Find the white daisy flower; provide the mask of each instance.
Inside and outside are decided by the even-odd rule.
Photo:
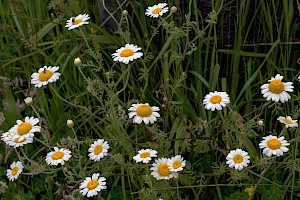
[[[155,111],[157,111],[161,110],[157,107],[156,106],[150,107],[148,103],[142,104],[143,103],[139,103],[137,104],[132,104],[130,108],[127,110],[131,111],[129,114],[129,118],[135,117],[133,119],[133,123],[136,123],[141,124],[141,123],[143,120],[145,124],[149,124],[149,121],[152,125],[155,122],[157,117],[160,117],[159,113]]]
[[[226,104],[230,103],[229,97],[227,93],[225,92],[221,92],[213,91],[215,92],[211,92],[204,97],[203,103],[205,107],[205,109],[213,111],[216,109],[217,110],[221,110],[223,109],[221,108],[226,106]]]
[[[300,74],[298,77],[298,81],[300,81]]]
[[[71,157],[71,151],[67,149],[63,148],[59,149],[58,147],[54,147],[54,151],[48,153],[45,160],[48,165],[55,165],[57,166],[59,164],[64,165],[64,162],[69,160]]]
[[[102,158],[108,154],[108,149],[110,148],[108,142],[103,140],[104,139],[99,139],[93,143],[88,150],[88,152],[91,152],[87,155],[89,156],[91,160],[95,161],[99,161]]]
[[[21,147],[22,146],[26,144],[33,143],[33,137],[22,137],[24,139],[20,139],[21,137],[17,137],[16,139],[13,135],[13,137],[11,137],[7,140],[6,144],[15,148]],[[15,135],[17,135],[16,133]]]
[[[152,157],[157,157],[157,152],[156,150],[148,149],[143,149],[139,150],[137,155],[132,158],[137,162],[149,163],[150,162]]]
[[[282,123],[285,124],[286,129],[287,128],[292,127],[296,127],[298,126],[298,122],[297,121],[299,120],[294,120],[289,116],[283,117],[281,116],[276,119],[278,120]]]
[[[271,100],[277,102],[281,101],[283,103],[288,101],[291,97],[287,92],[293,92],[293,89],[294,87],[292,82],[282,82],[283,76],[282,76],[279,74],[278,74],[274,77],[276,78],[272,77],[268,82],[270,82],[270,83],[265,84],[260,87],[261,89],[261,94],[262,92],[264,99],[265,97],[267,101]]]
[[[18,178],[18,177],[23,170],[23,166],[21,162],[19,161],[15,162],[14,162],[10,165],[10,169],[7,169],[7,174],[6,172],[7,178],[11,181],[13,181]]]
[[[237,150],[231,150],[229,154],[228,154],[226,158],[227,160],[226,164],[228,164],[230,168],[235,168],[237,170],[241,170],[245,167],[247,167],[250,162],[250,156],[248,156],[248,153],[240,149],[235,149]]]
[[[30,117],[25,117],[25,118],[24,122],[20,120],[17,120],[16,122],[17,124],[12,127],[12,128],[8,131],[11,132],[17,133],[13,135],[13,138],[16,139],[22,140],[27,137],[34,137],[34,133],[36,132],[40,132],[41,128],[40,126],[34,126],[39,123],[39,119],[38,118]]]
[[[43,86],[56,81],[59,79],[60,73],[56,71],[60,68],[57,66],[52,67],[50,66],[44,66],[44,67],[39,69],[38,72],[39,73],[33,73],[31,76],[31,84],[34,84],[34,86],[39,88]]]
[[[10,141],[14,134],[15,136],[16,133],[11,132],[7,131],[9,132],[2,133],[1,138],[1,140],[5,142],[7,144],[8,141]]]
[[[182,171],[186,164],[186,162],[183,157],[180,156],[182,155],[177,155],[174,157],[170,158],[168,162],[169,168],[171,172],[175,172]]]
[[[106,178],[102,177],[98,177],[101,175],[98,173],[96,173],[92,175],[92,178],[88,177],[82,182],[79,188],[81,189],[80,192],[81,193],[85,196],[87,193],[87,197],[90,197],[95,196],[102,190],[106,189]]]
[[[168,164],[169,160],[170,159],[164,158],[160,158],[155,160],[155,163],[153,163],[151,168],[149,169],[152,170],[151,175],[155,177],[157,180],[166,179],[174,178],[178,177],[178,173],[174,172],[171,172]]]
[[[130,62],[128,61],[132,61],[143,56],[143,53],[137,51],[141,50],[141,47],[139,47],[136,45],[130,44],[126,44],[125,47],[122,47],[115,52],[117,53],[113,53],[112,56],[113,60],[116,61],[118,61],[127,64]]]
[[[78,16],[74,17],[72,17],[68,20],[67,20],[65,28],[66,26],[68,29],[69,30],[77,28],[85,24],[88,24],[87,20],[91,19],[90,18],[88,14],[79,14]]]
[[[155,18],[159,18],[158,17],[163,15],[165,13],[169,11],[169,8],[168,8],[166,3],[159,3],[159,4],[152,6],[148,7],[146,10],[145,15]]]
[[[286,146],[290,145],[284,138],[286,137],[282,136],[279,138],[277,138],[277,136],[268,135],[270,136],[263,137],[264,140],[260,142],[259,147],[259,148],[263,149],[263,154],[264,154],[269,157],[270,157],[273,155],[279,156],[283,155],[283,153],[288,151],[289,150]]]

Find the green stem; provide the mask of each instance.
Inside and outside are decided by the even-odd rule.
[[[32,108],[34,112],[37,116],[39,120],[39,126],[42,127],[42,120],[39,114],[35,108],[31,105],[30,107]],[[41,129],[41,132],[40,132],[43,137],[43,138],[45,141],[46,142],[47,142],[47,138],[43,131]]]
[[[80,67],[78,67],[79,71],[85,80],[86,82],[87,80],[87,79],[83,72],[82,71]]]
[[[123,199],[127,200],[125,199],[127,199],[126,196],[125,181],[125,177],[123,176],[121,177],[122,189]],[[124,167],[122,164],[121,169],[121,174],[124,174]]]
[[[73,127],[71,128],[74,134],[74,136],[76,141],[77,151],[79,152],[77,152],[80,156],[80,145],[76,132],[74,128]],[[79,163],[80,169],[80,171],[82,166],[81,163],[81,159],[79,159]]]
[[[80,108],[84,110],[88,110],[89,109],[83,106],[77,105],[73,103],[68,101],[60,96],[57,92],[53,87],[54,86],[49,85],[51,86],[49,86],[56,96],[63,101],[68,104],[72,105],[72,106]]]
[[[20,149],[24,157],[29,161],[30,161],[32,160],[28,158],[22,147]]]
[[[176,188],[177,195],[177,199],[182,199],[180,198],[179,187],[178,180],[176,180],[176,184],[177,190]]]
[[[74,135],[76,141],[79,141],[76,133],[73,127],[70,129],[73,131]]]
[[[82,30],[83,29],[79,29],[81,33],[82,37],[84,40],[88,48],[92,51],[91,47],[90,47],[86,38]]]
[[[35,137],[34,138],[34,139],[45,146],[49,148],[53,148],[51,146],[44,142],[40,140]]]

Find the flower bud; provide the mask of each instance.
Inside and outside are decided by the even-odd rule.
[[[178,9],[177,8],[176,6],[172,6],[170,10],[172,14],[173,13],[176,13]]]
[[[263,120],[259,120],[258,123],[259,126],[263,126],[264,125],[264,121]]]
[[[25,104],[29,106],[32,105],[33,101],[32,97],[28,97],[24,99]]]
[[[72,120],[68,119],[67,121],[67,125],[69,128],[73,128],[74,124],[74,122]]]
[[[74,62],[75,66],[79,66],[78,67],[82,65],[82,62],[80,58],[78,57],[76,58],[75,58]]]
[[[127,10],[123,10],[122,14],[123,16],[127,16],[128,15],[128,11]]]

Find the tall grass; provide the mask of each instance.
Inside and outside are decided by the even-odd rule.
[[[9,186],[2,195],[2,199],[79,199],[79,184],[86,177],[99,171],[107,180],[108,189],[101,192],[98,199],[274,199],[298,199],[300,190],[299,129],[286,129],[277,121],[277,117],[290,115],[295,119],[299,119],[299,62],[299,7],[293,0],[279,1],[233,1],[218,0],[210,1],[184,0],[167,2],[170,7],[177,6],[178,12],[155,19],[145,16],[145,9],[159,1],[118,1],[114,11],[109,10],[107,1],[77,1],[73,0],[31,1],[5,0],[0,2],[1,26],[0,60],[2,113],[5,117],[0,127],[4,133],[20,119],[38,114],[42,122],[42,133],[36,136],[35,143],[16,149],[10,148],[3,143],[0,147],[0,174],[2,185]],[[180,154],[187,160],[187,165],[178,179],[157,181],[151,176],[149,166],[137,163],[131,158],[143,147],[158,150],[158,157],[170,157]],[[283,104],[266,101],[261,94],[260,87],[276,74],[284,75],[284,81],[294,82],[295,90],[290,101]],[[160,119],[152,126],[134,124],[128,117],[128,108],[135,102],[145,102],[160,107]],[[278,158],[263,156],[258,146],[263,136],[270,135],[284,135],[290,143],[289,152]],[[57,82],[40,89],[34,88],[30,81],[31,74],[45,65],[60,66],[61,77]],[[142,48],[143,58],[127,65],[112,61],[111,54],[127,43],[132,43]],[[64,166],[55,168],[47,165],[43,159],[53,146],[67,147],[72,150],[73,158]],[[203,99],[210,91],[226,91],[230,97],[230,105],[217,112],[206,111],[203,105]],[[251,165],[241,171],[230,169],[225,163],[229,149],[243,148],[251,157]],[[97,163],[88,159],[87,152],[90,144],[99,137],[107,140],[110,145],[109,155]],[[88,25],[69,31],[64,27],[68,18],[87,12],[91,17]],[[18,180],[11,182],[6,179],[6,170],[14,160],[22,160],[25,167],[24,172]],[[23,99],[29,96],[34,97],[33,109],[23,104]],[[67,118],[75,122],[74,132],[66,126]],[[109,13],[104,21],[100,19],[98,9]],[[255,192],[251,198],[244,190],[252,186]],[[76,67],[73,62],[78,56],[84,65]],[[116,23],[116,27],[106,27],[107,23]],[[263,126],[257,125],[259,120],[265,121]],[[121,15],[125,9],[129,15]]]

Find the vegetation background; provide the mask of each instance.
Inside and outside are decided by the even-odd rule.
[[[7,147],[3,142],[0,146],[0,174],[2,199],[81,199],[78,188],[81,181],[93,173],[100,172],[107,180],[107,189],[99,194],[98,199],[225,199],[263,199],[267,200],[300,199],[300,177],[299,139],[300,129],[286,130],[276,117],[289,115],[298,120],[300,115],[299,73],[300,43],[300,9],[298,0],[220,0],[202,1],[198,0],[166,1],[170,7],[177,6],[178,12],[155,19],[145,16],[146,8],[163,1],[144,0],[103,1],[54,0],[48,1],[36,0],[2,0],[0,4],[1,21],[0,26],[0,91],[1,95],[0,130],[4,132],[14,125],[16,120],[35,115],[31,107],[25,105],[23,99],[29,96],[34,98],[34,107],[42,118],[42,135],[36,135],[35,143],[16,149]],[[177,180],[157,181],[149,173],[149,166],[136,163],[132,158],[140,148],[151,148],[158,151],[158,157],[170,157],[180,154],[187,160],[187,165]],[[260,94],[260,86],[278,73],[284,76],[284,81],[293,81],[295,90],[291,100],[285,104],[268,102]],[[128,117],[128,108],[135,102],[146,102],[161,108],[161,118],[153,125],[136,125]],[[278,135],[282,133],[291,144],[289,152],[278,158],[263,157],[258,145],[262,137],[271,134]],[[30,75],[44,65],[51,66],[59,65],[61,76],[58,81],[38,90],[30,84]],[[128,42],[142,47],[143,57],[128,65],[113,62],[111,54]],[[204,97],[209,91],[227,91],[230,97],[230,106],[219,112],[206,111],[202,103]],[[72,159],[65,166],[54,168],[46,165],[44,158],[52,146],[67,147],[72,150]],[[224,162],[230,149],[243,148],[251,157],[251,165],[242,171],[231,170]],[[107,140],[110,145],[109,155],[96,164],[87,158],[88,146],[98,137]],[[68,18],[85,13],[90,14],[89,25],[70,31],[64,27]],[[10,183],[5,175],[7,167],[15,160],[23,161],[25,168],[18,180]],[[76,139],[66,124],[68,118],[75,122]],[[256,192],[250,198],[244,190],[253,185]],[[76,57],[80,57],[83,63],[81,68],[75,67],[73,63]],[[264,126],[257,125],[258,120],[264,120]],[[121,15],[125,9],[129,15]]]

